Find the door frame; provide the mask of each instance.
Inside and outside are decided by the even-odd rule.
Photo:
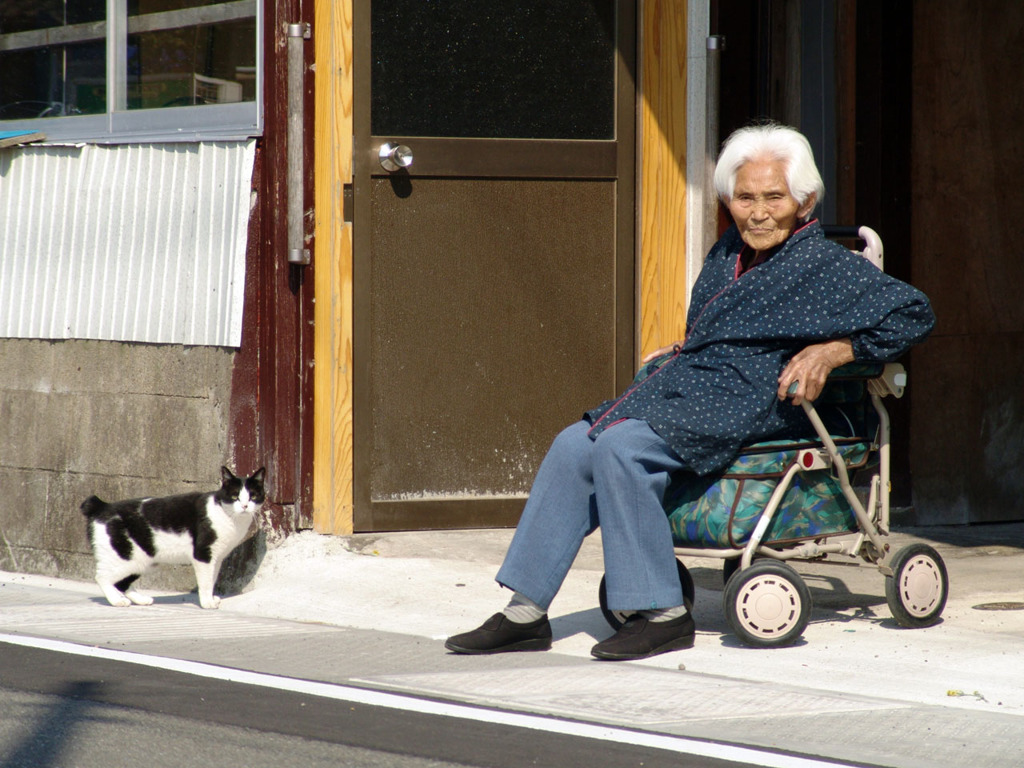
[[[641,93],[637,119],[638,164],[634,170],[634,186],[637,203],[637,289],[635,326],[638,356],[681,337],[685,330],[686,288],[702,262],[704,206],[711,205],[704,190],[705,118],[705,38],[710,29],[709,0],[637,0]],[[314,0],[316,18],[313,27],[315,46],[315,228],[317,247],[314,257],[315,295],[315,353],[313,523],[317,532],[344,535],[353,533],[354,481],[353,389],[354,385],[353,278],[353,41],[353,0]]]

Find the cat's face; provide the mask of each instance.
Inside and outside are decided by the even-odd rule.
[[[235,514],[254,514],[264,502],[265,498],[264,486],[265,468],[261,468],[255,473],[247,478],[240,478],[236,476],[226,467],[222,467],[222,486],[217,495],[221,507]]]

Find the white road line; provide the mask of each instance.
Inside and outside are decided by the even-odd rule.
[[[645,747],[769,768],[835,768],[849,764],[681,737],[624,729],[603,725],[561,720],[548,717],[487,709],[341,685],[304,680],[224,667],[203,663],[88,646],[57,640],[0,633],[0,642],[32,648],[139,665],[201,677],[258,686],[330,699],[419,713],[492,723],[636,746]]]

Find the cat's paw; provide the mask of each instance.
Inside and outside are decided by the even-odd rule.
[[[136,591],[132,591],[125,594],[130,601],[130,602],[140,606],[148,606],[153,604],[155,598]]]
[[[218,596],[213,595],[208,598],[200,597],[200,604],[203,609],[219,609],[221,600]]]
[[[120,597],[107,597],[108,601],[112,606],[122,608],[129,607],[132,605],[132,601],[126,596],[122,596]]]

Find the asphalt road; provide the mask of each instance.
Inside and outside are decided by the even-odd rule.
[[[303,768],[328,765],[373,768],[443,768],[449,766],[546,766],[715,768],[736,767],[738,763],[580,737],[334,700],[240,683],[198,678],[183,673],[6,644],[0,648],[0,768],[119,768],[123,766],[167,767],[244,765],[248,768]]]

